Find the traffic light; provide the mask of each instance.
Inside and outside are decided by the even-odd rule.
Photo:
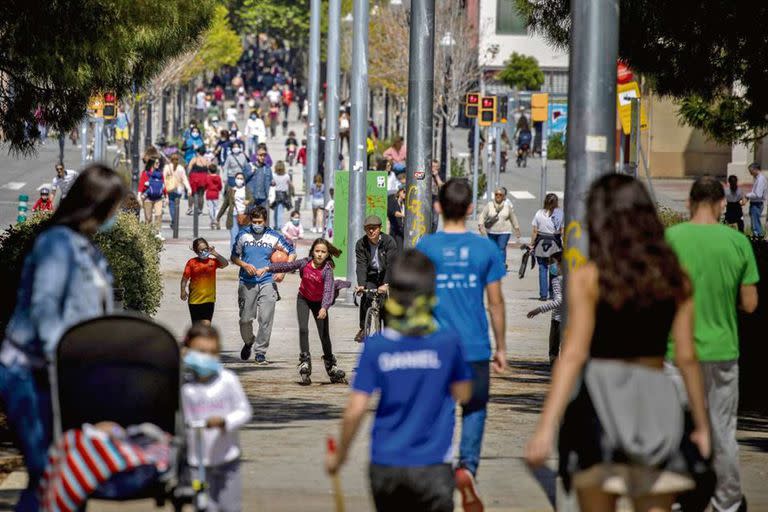
[[[509,115],[509,109],[508,111],[509,103],[509,96],[498,96],[498,107],[497,118],[498,122],[503,123],[507,123]]]
[[[479,113],[479,126],[490,126],[497,121],[497,96],[485,96],[481,98]]]
[[[548,94],[546,93],[531,94],[531,112],[532,122],[547,121],[548,117]]]
[[[105,120],[111,120],[115,118],[117,113],[117,95],[113,92],[107,92],[103,94],[103,102],[102,115]]]
[[[478,118],[478,110],[480,99],[480,95],[476,92],[466,93],[465,100],[465,117],[470,118]]]

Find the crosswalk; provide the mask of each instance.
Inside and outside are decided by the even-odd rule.
[[[27,182],[8,182],[8,183],[1,185],[0,189],[5,190],[15,191],[19,191],[23,189],[27,186]],[[39,192],[41,189],[46,188],[50,189],[52,186],[51,182],[45,182],[33,188]]]
[[[525,190],[512,190],[514,191],[509,191],[509,195],[516,200],[534,200],[538,198],[535,195]],[[561,201],[564,197],[564,191],[549,191],[546,193],[554,193]]]

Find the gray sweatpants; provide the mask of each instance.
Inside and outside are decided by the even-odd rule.
[[[265,354],[269,346],[277,297],[272,281],[261,284],[248,284],[240,282],[238,289],[239,322],[241,337],[244,343],[250,345],[255,343],[254,352],[258,354]],[[254,336],[253,325],[254,318],[258,320],[258,334]]]
[[[207,512],[240,512],[242,509],[242,483],[240,471],[240,461],[237,460],[217,466],[207,467],[205,468],[209,499]],[[197,472],[197,467],[190,467],[189,470],[193,476]]]
[[[739,392],[738,377],[739,373],[738,360],[719,362],[701,362],[711,427],[712,437],[713,467],[717,478],[716,490],[711,502],[716,512],[731,512],[737,510],[742,498],[740,482],[738,444],[736,438]]]

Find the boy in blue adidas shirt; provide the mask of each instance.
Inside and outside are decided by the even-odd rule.
[[[421,238],[416,248],[427,256],[435,266],[437,276],[435,317],[441,328],[452,329],[458,333],[473,375],[473,394],[468,403],[462,406],[462,422],[459,452],[459,466],[456,472],[456,484],[461,494],[465,510],[483,510],[474,480],[479,465],[489,398],[490,368],[501,374],[506,368],[505,309],[501,283],[506,271],[500,252],[489,239],[467,231],[465,219],[472,211],[472,188],[465,179],[451,179],[439,189],[438,205],[443,218],[443,231]],[[490,315],[496,350],[491,350],[487,311]],[[488,304],[486,312],[485,298]]]
[[[239,322],[240,332],[244,345],[241,351],[241,360],[248,360],[255,343],[255,363],[260,364],[267,364],[266,355],[270,340],[277,296],[277,292],[272,273],[267,272],[261,276],[257,275],[257,269],[269,266],[272,255],[277,249],[289,254],[288,260],[293,261],[296,256],[294,246],[279,232],[267,227],[268,214],[264,207],[258,206],[251,211],[251,225],[241,229],[235,240],[232,251],[231,262],[240,267],[238,292]],[[259,327],[258,334],[254,336],[253,327],[254,318],[258,321]]]
[[[344,462],[353,439],[367,410],[370,397],[377,389],[381,392],[372,431],[371,448],[370,480],[377,511],[411,510],[445,512],[453,512],[454,477],[451,466],[455,402],[466,402],[471,395],[471,372],[465,361],[459,337],[452,331],[438,330],[432,314],[435,298],[435,269],[427,257],[415,250],[407,250],[396,260],[391,271],[390,294],[385,304],[388,326],[384,331],[366,340],[352,387],[353,391],[344,414],[338,451],[328,456],[325,469],[333,475]]]

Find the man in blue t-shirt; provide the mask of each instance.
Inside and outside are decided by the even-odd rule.
[[[473,373],[473,397],[462,409],[462,430],[458,468],[456,472],[456,483],[463,497],[469,496],[479,500],[473,480],[479,464],[489,396],[489,360],[497,373],[506,369],[505,310],[501,281],[507,272],[497,247],[488,239],[467,231],[465,220],[472,207],[472,190],[466,180],[452,178],[439,191],[438,200],[443,219],[443,231],[423,237],[416,247],[434,263],[437,273],[437,303],[435,317],[442,328],[452,329],[459,334]],[[492,355],[484,300],[487,296],[496,349]]]
[[[352,392],[343,419],[339,447],[336,454],[330,454],[326,462],[327,471],[334,475],[345,460],[352,441],[368,408],[370,397],[377,389],[381,392],[371,435],[370,483],[377,511],[408,510],[453,512],[454,477],[451,467],[455,409],[455,401],[466,402],[471,396],[471,372],[464,359],[461,341],[455,332],[438,329],[432,313],[435,297],[435,269],[427,257],[415,250],[409,250],[396,260],[391,270],[390,293],[385,306],[389,320],[388,327],[381,333],[367,339],[359,361]]]
[[[257,364],[267,364],[266,355],[270,339],[277,295],[272,274],[268,272],[258,277],[257,269],[269,266],[273,252],[277,250],[287,252],[289,262],[296,258],[294,246],[280,233],[266,226],[268,215],[265,207],[257,206],[251,211],[251,225],[241,229],[235,240],[232,251],[231,262],[240,267],[238,292],[239,320],[240,331],[244,346],[241,351],[241,359],[246,361],[250,357],[253,345],[255,344],[255,360]],[[253,318],[258,320],[259,328],[257,336],[253,332]]]

